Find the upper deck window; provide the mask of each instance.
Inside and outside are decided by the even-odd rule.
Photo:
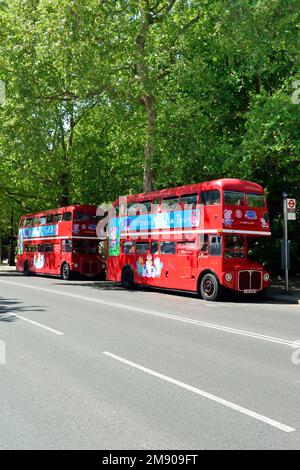
[[[95,221],[96,223],[96,215],[92,214],[93,213],[79,212],[75,212],[73,217],[74,221],[79,222],[86,222]]]
[[[162,205],[163,209],[173,208],[171,209],[175,210],[180,207],[178,205],[179,203],[179,198],[177,197],[169,197],[171,198],[166,198],[162,200]]]
[[[247,203],[248,207],[257,208],[264,208],[265,206],[265,198],[263,194],[248,193],[247,196]]]
[[[63,221],[71,221],[72,219],[72,213],[70,212],[64,212],[63,217]]]
[[[244,205],[244,199],[245,195],[243,192],[231,191],[224,191],[224,204],[227,205],[241,206]]]
[[[54,217],[54,222],[60,222],[62,219],[62,214],[55,214]]]
[[[128,205],[127,211],[128,215],[137,215],[145,213],[151,212],[152,202],[153,201],[144,201],[142,202],[137,202],[129,204]]]
[[[190,194],[182,195],[180,198],[180,203],[186,205],[191,205],[194,207],[196,206],[198,197],[198,194],[194,193],[196,194]]]
[[[220,194],[219,190],[208,190],[210,191],[205,191],[201,192],[201,203],[205,205],[219,205],[220,203]]]

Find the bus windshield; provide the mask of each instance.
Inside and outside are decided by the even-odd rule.
[[[93,254],[93,255],[97,254],[98,242],[97,240],[80,240],[76,239],[74,240],[73,241],[73,249],[74,253],[87,254]]]
[[[90,213],[78,211],[74,213],[74,218],[73,216],[74,221],[79,222],[96,222],[96,215],[94,215]]]
[[[241,236],[237,236],[227,235],[224,238],[224,257],[229,258],[245,258],[245,237]]]

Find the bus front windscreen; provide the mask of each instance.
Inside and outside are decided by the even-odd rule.
[[[224,238],[224,257],[229,258],[245,258],[245,237],[241,236],[237,236],[227,235]]]
[[[86,223],[91,222],[97,223],[96,222],[97,220],[96,215],[86,212],[84,212],[78,211],[74,213],[74,218],[73,216],[74,222]]]
[[[73,240],[73,249],[74,253],[83,254],[89,254],[96,255],[98,252],[98,243],[100,243],[96,240],[82,240],[77,239]]]

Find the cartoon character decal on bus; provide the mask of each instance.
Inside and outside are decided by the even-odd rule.
[[[137,270],[137,274],[142,277],[152,278],[159,277],[160,277],[163,266],[163,263],[161,262],[159,257],[158,257],[153,260],[151,254],[147,255],[147,256],[145,264],[142,256],[139,257],[136,263]]]
[[[44,254],[40,253],[37,254],[36,253],[33,259],[33,264],[36,269],[42,269],[44,267],[45,263],[45,259]]]

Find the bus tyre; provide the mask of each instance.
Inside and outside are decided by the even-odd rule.
[[[202,278],[200,282],[200,291],[201,297],[205,300],[209,301],[213,301],[218,299],[220,295],[220,287],[219,283],[217,279],[213,274],[209,273],[206,273]]]
[[[134,278],[132,269],[128,266],[122,270],[121,282],[122,286],[123,287],[127,289],[132,289],[134,286]]]
[[[25,261],[23,269],[23,273],[26,275],[30,275],[29,262],[27,261]]]
[[[70,280],[72,277],[72,275],[69,264],[68,263],[64,263],[62,266],[61,271],[61,278],[64,280]]]

